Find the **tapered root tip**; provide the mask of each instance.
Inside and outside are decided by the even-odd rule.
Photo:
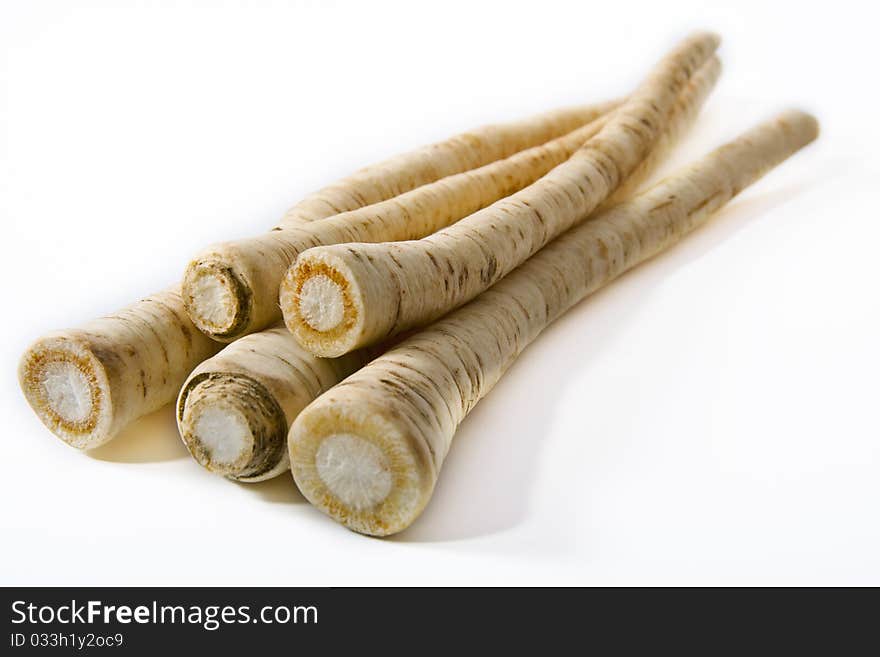
[[[353,531],[374,536],[387,536],[403,530],[417,518],[430,498],[435,480],[429,457],[416,448],[417,443],[379,410],[360,408],[356,405],[330,403],[307,408],[293,424],[288,439],[292,474],[303,495],[317,508]]]
[[[208,373],[196,377],[184,386],[177,405],[178,425],[183,442],[195,460],[201,465],[212,472],[240,481],[259,481],[279,472],[287,466],[286,441],[287,423],[283,411],[261,383],[243,375],[228,373]]]
[[[720,45],[722,41],[722,37],[719,33],[709,30],[698,30],[692,32],[684,39],[680,43],[680,48],[689,48],[697,44],[708,54],[715,51]]]
[[[41,421],[57,436],[70,445],[79,449],[87,449],[99,446],[112,438],[110,431],[111,419],[111,403],[106,374],[102,365],[91,351],[77,341],[60,338],[47,338],[37,342],[27,350],[21,360],[19,368],[19,381],[27,401]]]
[[[247,322],[249,311],[249,300],[248,288],[234,273],[231,268],[221,263],[210,261],[195,261],[188,266],[183,279],[182,290],[186,311],[194,325],[205,334],[218,341],[230,341],[238,337],[238,332]]]
[[[307,253],[300,256],[295,265],[289,269],[280,287],[280,303],[286,326],[295,336],[300,344],[312,353],[322,357],[338,357],[358,347],[356,343],[362,317],[360,296],[351,284],[352,277],[343,264],[325,255],[311,256]]]
[[[788,125],[790,130],[796,130],[799,138],[797,142],[798,146],[803,146],[817,139],[820,133],[820,125],[818,119],[813,115],[798,109],[789,109],[784,111],[778,116],[778,120],[782,123]]]
[[[722,41],[722,38],[720,33],[710,30],[703,30],[695,33],[695,37],[705,39],[715,48],[719,47]]]

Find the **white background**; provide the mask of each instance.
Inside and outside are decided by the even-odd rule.
[[[288,3],[6,2],[0,5],[2,64],[2,381],[3,423],[0,447],[0,584],[248,584],[271,585],[411,584],[880,584],[880,377],[880,203],[876,16],[867,2],[803,3],[736,2],[712,8],[706,2]],[[201,470],[184,452],[168,409],[149,417],[103,448],[84,455],[58,441],[34,418],[16,386],[18,354],[39,334],[110,312],[177,279],[190,255],[208,243],[267,229],[298,197],[360,166],[480,124],[626,93],[663,52],[693,27],[721,31],[725,73],[697,126],[670,164],[686,162],[782,108],[795,105],[816,112],[824,126],[821,140],[747,191],[703,231],[578,306],[536,341],[460,429],[430,507],[410,530],[390,540],[368,539],[343,529],[306,504],[288,476],[260,485],[236,485]]]

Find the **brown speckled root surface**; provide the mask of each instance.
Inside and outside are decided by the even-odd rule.
[[[296,299],[281,299],[286,324],[305,347],[322,356],[336,356],[432,321],[469,300],[492,285],[561,233],[582,221],[610,197],[634,173],[636,186],[659,160],[685,124],[689,125],[718,76],[719,64],[713,57],[719,38],[702,34],[690,37],[664,58],[628,99],[609,116],[604,126],[566,161],[533,184],[423,239],[395,243],[323,246],[301,253],[291,276],[295,288],[303,286],[302,270],[315,260],[338,263],[340,271],[348,272],[346,286],[351,296],[362,300],[356,317],[344,318],[352,328],[339,337],[320,334],[302,320]],[[690,80],[696,81],[687,94]]]
[[[27,401],[41,420],[55,435],[74,447],[85,449],[96,447],[110,440],[132,421],[174,400],[182,383],[195,366],[218,351],[221,346],[206,337],[193,326],[185,312],[178,286],[145,298],[112,315],[94,320],[79,328],[53,332],[39,339],[26,350],[20,361],[19,380]],[[68,365],[87,383],[91,399],[87,417],[72,421],[53,410],[46,395],[46,377],[51,368]]]
[[[454,136],[444,141],[427,145],[364,168],[351,175],[307,196],[287,211],[278,228],[295,227],[303,223],[321,219],[383,201],[444,177],[479,167],[568,133],[600,116],[614,106],[614,101],[553,110],[513,122],[488,125]]]
[[[303,494],[320,509],[355,532],[383,536],[403,530],[415,520],[429,500],[458,425],[481,398],[488,393],[521,352],[549,324],[577,302],[631,268],[671,246],[702,223],[741,190],[817,137],[818,127],[814,117],[793,110],[760,125],[640,195],[567,232],[481,296],[393,348],[320,397],[300,414],[291,429],[289,443],[292,472]],[[315,463],[323,441],[337,435],[353,435],[377,447],[386,456],[385,464],[393,473],[394,485],[385,499],[365,508],[343,503],[324,482]]]
[[[487,149],[483,157],[469,157],[454,166],[448,165],[438,169],[450,174],[409,190],[404,190],[392,198],[340,213],[317,222],[293,225],[260,236],[217,244],[207,248],[189,263],[183,279],[184,297],[190,317],[201,330],[215,339],[226,342],[264,328],[281,319],[278,293],[286,272],[302,251],[320,245],[354,242],[379,242],[422,238],[532,183],[565,160],[588,139],[601,129],[607,112],[561,136],[478,166],[479,162],[508,151],[499,144]],[[568,126],[573,119],[583,120],[616,107],[613,102],[575,113],[564,122],[555,121],[542,131],[528,131],[529,139],[555,134],[560,125]],[[220,282],[226,291],[225,299],[199,297],[198,290],[206,277]],[[517,147],[527,142],[515,139],[512,144]],[[221,307],[218,321],[215,314],[219,303]],[[288,290],[282,289],[282,304]]]

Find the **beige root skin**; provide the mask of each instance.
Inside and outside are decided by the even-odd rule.
[[[316,247],[302,253],[282,284],[280,302],[286,325],[306,349],[325,357],[337,356],[431,321],[479,294],[564,230],[582,220],[600,204],[610,205],[621,198],[612,192],[624,176],[628,176],[618,189],[628,195],[643,182],[692,122],[718,78],[721,63],[711,55],[716,39],[708,36],[692,38],[663,62],[656,72],[619,110],[608,116],[601,130],[570,158],[534,184],[426,238],[414,241],[379,244],[351,244]],[[358,302],[346,306],[346,312],[337,326],[316,327],[301,310],[322,303],[302,293],[320,263],[321,274],[337,281],[340,288]],[[697,66],[699,70],[682,81]]]
[[[216,353],[219,346],[195,329],[185,313],[177,286],[137,302],[111,316],[92,321],[81,328],[55,332],[40,339],[30,346],[20,361],[19,380],[26,399],[42,422],[56,435],[67,443],[79,449],[91,449],[109,441],[131,422],[173,400],[186,376],[198,363]]]
[[[666,127],[649,153],[637,166],[630,175],[623,180],[612,194],[599,205],[596,212],[604,211],[620,203],[628,200],[641,190],[644,184],[668,157],[675,147],[695,122],[708,97],[717,83],[722,71],[721,61],[716,55],[708,59],[693,76],[684,90],[670,111]]]
[[[372,352],[357,352],[338,359],[320,359],[302,349],[284,327],[276,327],[238,340],[198,366],[181,387],[177,403],[178,428],[184,443],[195,460],[208,470],[237,481],[254,482],[266,480],[286,471],[289,465],[286,443],[289,426],[301,410],[318,396],[366,363]]]
[[[282,229],[321,219],[383,201],[448,176],[480,167],[568,133],[608,112],[618,101],[559,109],[517,121],[484,126],[455,136],[447,140],[425,146],[364,168],[349,176],[308,196],[288,210],[278,227]]]
[[[413,523],[428,501],[458,425],[542,330],[574,304],[623,273],[674,244],[705,221],[737,193],[818,136],[816,119],[800,112],[788,112],[748,132],[638,196],[567,232],[478,298],[391,349],[307,407],[292,425],[288,440],[292,472],[304,496],[324,512],[354,531],[379,536],[397,533]],[[339,454],[327,480],[321,476],[317,461],[324,441],[341,434],[360,438],[377,446],[385,457],[369,456],[366,469],[361,462],[349,467]],[[395,482],[380,503],[374,501],[384,485],[360,481],[373,464],[384,462],[390,471],[379,478]],[[363,461],[362,450],[352,449],[350,458]],[[348,479],[354,484],[339,486]]]
[[[393,198],[315,222],[304,228],[292,227],[253,238],[214,245],[195,258],[185,271],[183,288],[188,313],[199,329],[219,341],[229,341],[263,328],[281,319],[279,307],[279,286],[283,304],[291,290],[282,283],[285,273],[300,252],[318,245],[357,242],[391,241],[424,237],[532,183],[568,157],[603,126],[607,114],[563,136],[477,168],[454,174],[403,193]]]

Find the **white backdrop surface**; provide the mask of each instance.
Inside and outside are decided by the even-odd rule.
[[[511,584],[880,584],[880,433],[878,379],[880,368],[880,241],[877,11],[868,3],[665,2],[217,3],[56,2],[12,0],[0,4],[2,183],[2,440],[0,444],[0,584],[186,585]],[[308,506],[287,476],[259,485],[235,485],[201,470],[184,452],[169,408],[148,417],[106,446],[84,455],[57,441],[33,416],[16,386],[15,362],[30,340],[50,329],[77,325],[175,281],[190,255],[206,244],[267,229],[298,197],[362,165],[473,126],[626,92],[677,38],[701,26],[720,31],[725,72],[699,123],[664,170],[686,162],[782,108],[797,106],[816,112],[823,125],[821,140],[747,191],[698,234],[579,305],[535,342],[460,428],[431,506],[410,530],[389,540],[368,539],[349,532]]]

